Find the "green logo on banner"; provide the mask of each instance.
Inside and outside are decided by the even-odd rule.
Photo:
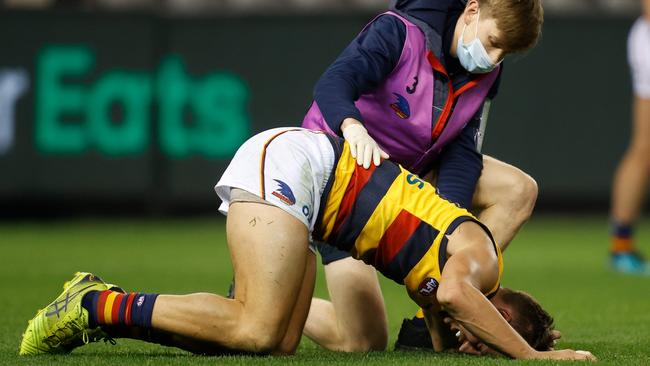
[[[195,154],[210,158],[230,158],[249,134],[249,122],[246,107],[249,96],[248,88],[238,76],[225,72],[213,73],[199,77],[188,76],[181,58],[169,55],[163,59],[155,75],[143,72],[112,70],[102,73],[95,81],[87,82],[95,63],[95,56],[90,48],[83,46],[56,46],[43,49],[38,56],[36,75],[36,114],[35,137],[36,145],[41,152],[53,154],[79,154],[94,148],[107,156],[125,156],[143,153],[150,145],[152,113],[156,106],[158,124],[157,139],[162,152],[171,158],[183,158]]]

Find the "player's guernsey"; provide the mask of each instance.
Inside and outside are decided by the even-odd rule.
[[[379,168],[373,165],[368,169],[361,168],[352,157],[347,142],[343,144],[332,139],[338,159],[321,201],[321,209],[312,237],[351,253],[355,258],[373,266],[388,278],[406,286],[409,293],[419,292],[422,296],[432,295],[438,285],[446,259],[447,236],[462,222],[473,221],[485,228],[489,236],[489,230],[467,211],[440,197],[433,186],[391,161],[383,161]],[[499,264],[499,281],[503,268],[502,257],[498,246],[494,244]],[[494,287],[486,295],[491,295],[499,288],[498,280]]]

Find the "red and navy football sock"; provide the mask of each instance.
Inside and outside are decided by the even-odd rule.
[[[158,294],[130,293],[129,294],[108,290],[103,291],[92,291],[84,295],[82,301],[82,305],[89,313],[89,326],[92,328],[101,325],[128,325],[148,328],[151,327],[151,320],[155,301],[156,301]]]
[[[632,225],[620,223],[621,222],[612,221],[611,238],[611,247],[610,249],[612,253],[627,253],[634,252],[634,243],[633,239],[634,229]]]

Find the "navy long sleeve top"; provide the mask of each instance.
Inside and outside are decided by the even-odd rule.
[[[341,54],[320,78],[314,89],[314,98],[330,128],[341,136],[340,126],[344,119],[350,117],[366,123],[354,103],[364,94],[369,93],[381,83],[392,72],[400,58],[406,35],[406,27],[397,17],[383,15],[377,18],[347,46]],[[477,150],[476,138],[481,110],[467,125],[458,137],[444,148],[437,160],[437,187],[441,196],[465,208],[470,208],[475,187],[482,170],[482,156]],[[442,35],[443,41],[444,62],[448,72],[452,79],[457,75],[467,74],[457,59],[449,54],[456,22],[465,7],[462,0],[433,1],[429,0],[405,0],[397,4],[399,9],[425,22]],[[487,97],[491,98],[495,96],[499,82],[498,79]]]

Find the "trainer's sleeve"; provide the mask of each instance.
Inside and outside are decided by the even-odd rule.
[[[436,185],[440,196],[465,208],[470,209],[473,196],[477,182],[482,172],[483,164],[482,154],[477,151],[476,138],[479,129],[481,110],[475,117],[471,120],[458,137],[443,149],[439,158],[438,176]]]
[[[379,17],[373,22],[358,36],[349,45],[321,77],[314,88],[314,99],[322,113],[326,122],[333,131],[340,135],[340,125],[345,118],[351,117],[363,122],[363,118],[354,103],[364,94],[377,87],[393,70],[400,58],[406,35],[405,25],[397,18],[393,16],[385,15]]]

